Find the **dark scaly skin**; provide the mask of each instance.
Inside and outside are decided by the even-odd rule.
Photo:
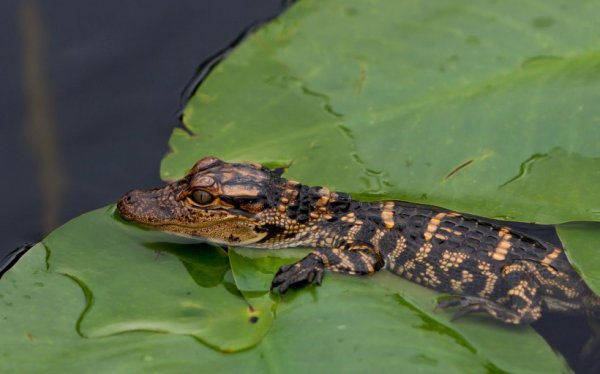
[[[318,187],[311,187],[281,178],[279,173],[253,163],[227,163],[213,157],[207,157],[198,162],[185,177],[162,188],[131,191],[118,202],[118,209],[123,218],[166,231],[223,245],[263,248],[278,248],[300,246],[314,247],[313,252],[297,263],[281,267],[271,283],[282,294],[292,285],[306,282],[320,284],[325,270],[355,275],[373,274],[384,267],[396,274],[425,286],[455,296],[439,303],[438,308],[457,307],[455,318],[473,312],[485,312],[502,321],[515,324],[529,323],[539,319],[544,311],[600,316],[600,300],[588,287],[570,265],[562,249],[496,224],[484,218],[448,211],[440,208],[395,201],[369,203],[352,200],[349,195]]]

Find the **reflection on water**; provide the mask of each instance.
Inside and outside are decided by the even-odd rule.
[[[159,185],[158,164],[168,149],[167,141],[174,126],[178,124],[177,113],[181,91],[194,73],[194,68],[234,41],[250,25],[278,14],[285,5],[279,0],[263,0],[251,3],[243,0],[213,2],[182,0],[175,7],[167,2],[120,2],[109,0],[94,4],[70,0],[57,4],[33,0],[0,3],[0,29],[3,48],[1,113],[0,146],[3,175],[2,195],[7,196],[0,219],[0,258],[23,242],[40,240],[51,229],[84,212],[112,202],[133,186]]]
[[[38,193],[42,199],[41,213],[43,217],[43,232],[47,233],[59,225],[60,206],[62,205],[65,174],[60,149],[57,142],[57,132],[49,87],[49,80],[44,67],[46,48],[45,32],[39,5],[36,0],[26,0],[19,3],[21,37],[22,41],[23,85],[25,96],[28,106],[27,110],[28,114],[24,129],[30,152],[39,168],[38,172],[32,175],[31,182],[38,185]]]

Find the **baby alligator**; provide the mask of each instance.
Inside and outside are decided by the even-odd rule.
[[[530,323],[540,318],[543,312],[574,313],[600,317],[600,298],[595,295],[570,265],[563,250],[548,243],[517,232],[486,219],[439,208],[397,201],[386,201],[370,203],[353,200],[348,194],[330,191],[323,187],[311,187],[282,178],[280,170],[270,170],[256,163],[228,163],[214,157],[206,157],[198,162],[185,177],[161,188],[146,190],[133,190],[120,199],[116,208],[124,218],[160,230],[223,245],[268,248],[307,246],[315,249],[297,263],[281,267],[271,283],[282,294],[292,285],[305,282],[321,284],[325,269],[346,274],[361,275],[373,274],[385,266],[394,273],[419,284],[454,296],[438,303],[439,308],[456,307],[455,318],[474,312],[484,312],[504,322],[516,324]]]

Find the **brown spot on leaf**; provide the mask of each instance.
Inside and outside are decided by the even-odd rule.
[[[465,167],[472,163],[475,160],[471,159],[461,164],[454,169],[448,174],[444,177],[444,181],[448,179]]]

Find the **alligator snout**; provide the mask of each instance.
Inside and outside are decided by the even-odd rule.
[[[135,220],[137,217],[136,211],[140,210],[139,209],[140,201],[140,193],[143,191],[137,190],[132,190],[126,194],[118,201],[117,205],[117,209],[122,217],[127,220]]]
[[[124,219],[150,225],[160,225],[170,223],[177,220],[181,213],[182,208],[176,198],[177,194],[183,189],[181,183],[174,183],[161,188],[142,190],[133,190],[124,195],[117,203],[117,210]]]

